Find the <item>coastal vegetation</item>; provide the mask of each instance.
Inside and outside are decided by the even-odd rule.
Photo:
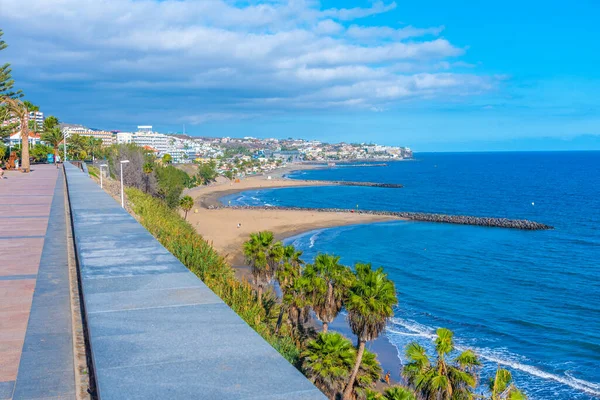
[[[19,122],[17,121],[13,121],[9,111],[5,104],[5,99],[18,99],[24,96],[20,90],[14,90],[14,81],[12,78],[12,71],[9,63],[6,63],[0,66],[0,110],[1,122],[6,122],[6,124],[0,124],[0,139],[10,135],[18,128]],[[8,46],[6,42],[2,39],[3,35],[3,31],[0,28],[0,51],[5,50]]]
[[[349,400],[352,395],[352,390],[365,350],[366,342],[376,339],[386,326],[388,319],[393,316],[393,307],[398,303],[394,283],[388,279],[382,268],[373,270],[370,264],[355,264],[356,278],[349,290],[345,306],[348,312],[348,321],[353,332],[358,337],[358,348],[357,359],[348,383],[344,392],[344,399]]]
[[[54,156],[54,163],[57,163],[57,157],[59,154],[59,147],[64,139],[64,134],[59,125],[59,121],[56,117],[50,116],[44,120],[44,131],[40,138],[48,145],[52,147]]]
[[[425,399],[465,399],[472,398],[471,391],[477,387],[478,380],[477,369],[481,364],[473,350],[465,350],[449,361],[448,357],[456,351],[453,339],[453,334],[450,330],[443,328],[438,328],[435,342],[436,359],[431,360],[422,346],[415,342],[410,343],[406,349],[405,356],[409,363],[404,366],[403,373],[411,387]]]
[[[194,202],[193,198],[191,196],[185,195],[187,196],[183,196],[180,200],[180,207],[184,212],[185,213],[184,217],[187,221],[187,216],[188,212],[192,209]]]
[[[318,254],[314,263],[307,266],[304,271],[304,276],[309,282],[311,301],[311,305],[316,317],[322,322],[324,334],[328,331],[328,326],[337,316],[342,308],[349,289],[353,282],[352,272],[348,267],[341,265],[339,256],[324,254]]]
[[[21,138],[21,168],[23,172],[30,172],[29,140],[28,122],[29,112],[23,102],[18,98],[14,98],[7,96],[3,96],[0,100],[0,121],[9,121],[14,120],[18,121]]]

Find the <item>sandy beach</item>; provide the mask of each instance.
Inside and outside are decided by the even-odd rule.
[[[279,240],[302,232],[329,227],[376,222],[380,222],[399,219],[395,217],[336,212],[322,212],[282,210],[245,210],[221,208],[212,209],[221,205],[219,198],[229,194],[252,189],[336,185],[333,183],[285,179],[283,175],[286,171],[279,171],[271,175],[251,176],[237,182],[232,182],[222,178],[217,182],[209,186],[195,188],[186,191],[195,201],[194,209],[188,214],[188,220],[205,239],[212,243],[216,250],[224,256],[234,267],[239,268],[245,264],[240,250],[243,243],[251,233],[264,230],[272,231]]]

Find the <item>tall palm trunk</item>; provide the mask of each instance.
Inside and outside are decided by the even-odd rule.
[[[26,112],[21,122],[21,139],[22,143],[21,146],[21,165],[22,171],[27,173],[30,172],[29,149],[29,142],[28,119],[28,115]]]
[[[328,286],[326,298],[327,305],[329,306],[332,304],[333,300],[333,284],[329,281]],[[322,332],[327,334],[329,323],[333,321],[329,320],[331,321],[326,320],[329,318],[329,314],[328,314],[324,317],[323,322],[323,327]]]
[[[275,331],[275,333],[278,333],[282,323],[284,312],[284,307],[282,303],[280,306],[280,310],[276,326]]]
[[[349,381],[344,391],[343,396],[344,400],[352,400],[352,395],[354,383],[360,367],[365,348],[366,342],[367,341],[359,339],[359,344],[358,351],[355,364],[352,371]]]
[[[261,306],[262,304],[262,299],[263,289],[262,284],[259,284],[258,287],[257,296],[258,294],[258,302]]]

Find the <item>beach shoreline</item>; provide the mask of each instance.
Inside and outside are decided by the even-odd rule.
[[[194,209],[186,216],[191,225],[237,270],[243,271],[244,260],[242,253],[242,245],[252,232],[268,230],[273,232],[277,240],[279,240],[317,229],[360,224],[391,221],[403,219],[396,216],[364,214],[340,211],[325,212],[313,210],[240,209],[224,207],[220,200],[225,196],[249,190],[300,187],[331,186],[339,183],[324,181],[309,181],[290,179],[284,176],[290,172],[305,169],[321,168],[324,166],[306,165],[300,164],[276,171],[269,175],[254,175],[235,182],[220,177],[217,182],[210,185],[186,190],[186,194],[194,198]],[[247,273],[241,273],[242,277],[246,277]]]

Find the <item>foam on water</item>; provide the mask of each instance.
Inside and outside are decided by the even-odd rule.
[[[315,242],[319,236],[322,232],[322,230],[318,230],[311,236],[309,240],[310,244],[309,243],[309,248],[313,248],[315,244]]]

